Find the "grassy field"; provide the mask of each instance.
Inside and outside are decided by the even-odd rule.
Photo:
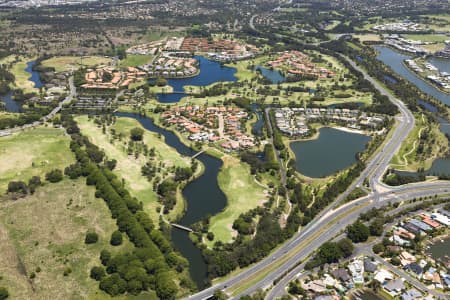
[[[12,299],[109,299],[110,297],[98,289],[98,283],[88,277],[92,266],[101,264],[98,258],[101,250],[106,248],[114,252],[128,248],[130,244],[126,239],[122,246],[116,247],[109,246],[109,240],[112,232],[118,229],[104,201],[94,197],[94,188],[86,186],[84,179],[72,181],[67,179],[57,184],[48,184],[37,189],[35,194],[15,201],[4,199],[0,201],[0,265],[0,273],[3,278],[0,283],[8,287]],[[84,240],[87,230],[95,230],[99,236],[99,241],[92,245],[85,245]],[[71,273],[65,277],[63,273],[67,268],[71,268]],[[35,279],[30,279],[31,273],[35,273]]]
[[[408,39],[413,40],[427,42],[444,42],[447,40],[449,40],[449,36],[448,36],[441,34],[404,34],[403,37]]]
[[[26,181],[33,176],[38,175],[43,179],[46,172],[56,168],[63,169],[74,161],[73,155],[69,148],[70,138],[66,136],[63,130],[59,129],[44,127],[28,130],[9,136],[0,138],[0,194],[5,193],[9,181],[14,180],[21,180]]]
[[[76,70],[83,66],[91,67],[97,65],[102,65],[111,63],[112,59],[110,58],[98,56],[83,56],[82,58],[77,56],[56,56],[42,62],[42,65],[46,67],[54,67],[57,72],[61,72],[73,70]]]
[[[176,31],[172,30],[169,28],[163,28],[160,30],[153,30],[147,31],[147,33],[142,37],[141,41],[144,42],[148,42],[155,41],[163,39],[167,37],[182,37],[186,35],[186,32],[182,30],[180,31]]]
[[[240,214],[245,212],[260,205],[267,200],[267,196],[265,192],[265,188],[256,183],[250,173],[250,169],[248,165],[242,163],[237,159],[228,155],[223,157],[224,164],[218,176],[218,181],[220,187],[227,197],[227,206],[224,211],[212,217],[210,223],[210,231],[214,233],[215,241],[219,240],[223,242],[230,242],[233,236],[232,225],[234,221]]]
[[[150,62],[152,58],[152,56],[142,55],[134,55],[128,54],[126,58],[126,59],[120,61],[119,66],[124,67],[136,67],[141,65],[146,64]]]
[[[32,76],[27,72],[25,70],[27,67],[27,62],[34,60],[31,58],[21,57],[19,61],[13,65],[10,71],[14,74],[15,78],[15,86],[20,89],[21,89],[26,93],[38,92],[38,89],[35,88],[33,82],[28,79]]]
[[[439,51],[445,49],[445,43],[441,42],[443,43],[437,43],[426,45],[425,45],[420,46],[426,50],[433,52]]]
[[[361,42],[370,41],[381,41],[381,39],[380,35],[376,34],[360,34],[356,35],[353,35],[354,38],[358,38]]]
[[[147,159],[142,155],[137,158],[133,155],[128,155],[127,148],[123,143],[117,140],[111,143],[111,136],[109,134],[103,134],[102,129],[91,121],[89,121],[87,116],[79,116],[76,119],[83,134],[87,136],[91,141],[99,147],[104,150],[109,159],[117,159],[117,165],[115,171],[120,177],[124,178],[127,187],[132,195],[144,203],[144,208],[155,223],[158,225],[159,215],[155,209],[161,205],[157,202],[157,195],[153,188],[153,184],[147,180],[147,178],[141,175],[141,168],[145,164]],[[186,167],[190,165],[190,159],[182,157],[172,148],[165,144],[163,140],[158,137],[158,135],[145,130],[144,137],[144,143],[150,147],[154,147],[157,154],[158,161],[162,161],[167,168],[174,165]],[[124,137],[123,141],[129,141],[129,133],[132,128],[137,127],[142,128],[138,121],[130,118],[117,118],[116,123],[112,126],[118,134],[122,133]],[[178,201],[176,206],[173,211],[174,216],[178,213],[183,210],[184,205],[183,201]],[[169,214],[169,219],[173,216]]]

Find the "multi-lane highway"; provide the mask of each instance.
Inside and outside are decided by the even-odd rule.
[[[398,107],[400,114],[397,118],[398,123],[393,133],[378,152],[368,161],[366,167],[348,189],[337,198],[335,202],[323,211],[303,229],[271,255],[263,260],[249,267],[240,273],[226,280],[189,297],[189,299],[200,300],[210,298],[217,289],[233,294],[232,299],[238,299],[241,295],[250,294],[259,289],[264,289],[272,286],[274,280],[283,278],[269,294],[267,299],[273,299],[272,296],[278,296],[288,282],[293,279],[303,267],[303,264],[290,271],[296,264],[304,260],[309,256],[325,242],[333,238],[344,230],[346,226],[356,221],[360,214],[376,207],[380,207],[387,204],[414,198],[450,194],[450,182],[424,182],[395,187],[386,186],[382,181],[382,177],[387,168],[393,156],[398,150],[414,126],[414,117],[405,104],[391,94],[365,71],[348,58],[344,57],[356,70],[360,71],[367,80],[393,103]],[[371,192],[368,196],[363,197],[341,206],[337,206],[355,187],[361,186],[367,178]],[[244,291],[236,292],[236,286],[242,287],[242,283],[251,281],[251,286]]]

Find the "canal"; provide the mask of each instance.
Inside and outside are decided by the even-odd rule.
[[[400,53],[397,51],[385,46],[375,46],[375,48],[379,53],[377,58],[392,69],[396,73],[417,86],[420,90],[429,95],[450,106],[450,95],[442,92],[427,82],[420,78],[407,68],[403,63],[404,60],[412,58],[412,56]],[[434,176],[439,175],[448,175],[450,172],[450,158],[446,157],[447,158],[438,158],[433,161],[431,168],[424,171],[425,175],[430,175]],[[438,67],[443,70],[450,70],[450,61],[440,58],[430,58],[429,61]],[[450,126],[447,120],[441,118],[437,118],[440,124],[440,130],[445,134],[450,134]],[[425,109],[433,113],[437,113],[438,111],[436,107],[424,101],[419,101],[419,104]],[[397,171],[398,174],[408,176],[417,176],[416,172]]]
[[[181,225],[189,227],[194,223],[198,222],[208,215],[213,215],[218,213],[223,210],[226,205],[227,201],[226,197],[219,187],[217,179],[222,164],[221,160],[204,153],[196,157],[205,167],[204,173],[186,186],[182,193],[187,205],[187,209],[184,215],[177,223]],[[192,242],[187,232],[174,228],[172,230],[172,241],[176,249],[189,261],[190,275],[200,289],[204,288],[207,281],[207,266],[199,249]],[[115,114],[119,117],[126,117],[133,118],[140,122],[143,127],[149,131],[161,134],[165,139],[165,143],[177,150],[177,152],[184,156],[193,156],[195,151],[183,144],[177,136],[172,132],[155,125],[152,119],[137,114],[120,112]]]
[[[374,46],[378,53],[377,59],[381,61],[392,69],[396,73],[412,83],[425,93],[432,96],[446,105],[450,106],[450,95],[441,91],[426,81],[422,79],[415,74],[407,68],[404,64],[404,59],[411,59],[412,56],[405,54],[401,53],[386,46]],[[443,61],[439,60],[442,65]],[[438,60],[434,60],[435,62]]]
[[[369,136],[361,134],[344,131],[337,129],[328,127],[324,127],[319,129],[319,135],[317,139],[302,141],[295,141],[290,143],[291,150],[294,152],[296,159],[295,165],[298,172],[306,176],[314,178],[326,177],[346,168],[356,162],[356,154],[365,150],[365,146],[371,139]]]
[[[178,78],[168,79],[168,85],[172,87],[174,92],[172,93],[161,93],[157,94],[158,100],[163,103],[168,103],[179,102],[184,97],[189,96],[188,91],[185,90],[185,86],[206,86],[216,82],[237,81],[235,74],[237,70],[234,68],[224,66],[218,62],[207,59],[201,56],[194,56],[194,58],[198,60],[200,72],[196,76],[185,78]]]

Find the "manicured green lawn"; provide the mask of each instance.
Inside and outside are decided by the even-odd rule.
[[[215,241],[219,240],[223,242],[229,242],[232,238],[232,225],[234,221],[239,215],[248,211],[251,209],[263,204],[267,199],[264,189],[256,183],[250,173],[250,169],[248,165],[231,156],[227,155],[222,157],[224,164],[218,176],[219,186],[225,194],[228,202],[224,211],[212,217],[210,223],[210,231],[214,233]]]
[[[134,55],[128,54],[126,58],[127,59],[121,60],[119,65],[122,67],[136,67],[141,65],[146,64],[150,62],[152,58],[152,56],[144,55]]]
[[[449,40],[449,36],[444,35],[432,34],[404,34],[403,36],[408,39],[419,41],[428,42],[443,42],[447,40]]]
[[[74,157],[69,148],[70,138],[65,134],[63,129],[58,129],[50,127],[39,127],[39,128],[27,130],[10,136],[0,138],[0,195],[6,191],[8,183],[13,180],[18,180],[27,181],[33,176],[40,176],[43,181],[46,172],[56,168],[63,169],[70,164],[74,162]]]
[[[20,89],[21,89],[26,93],[38,92],[38,89],[35,88],[33,82],[28,79],[32,76],[27,72],[25,70],[27,67],[27,62],[34,60],[31,58],[21,57],[19,62],[16,63],[12,66],[11,71],[14,74],[15,78],[15,86]]]
[[[42,65],[46,67],[54,67],[56,72],[62,72],[67,71],[76,70],[80,68],[80,66],[86,66],[91,67],[96,65],[100,65],[109,64],[112,60],[111,58],[99,56],[85,56],[81,57],[75,56],[56,56],[46,60],[42,62]]]
[[[399,170],[412,171],[417,171],[418,168],[422,168],[426,169],[430,168],[434,159],[445,154],[448,148],[448,142],[445,136],[439,129],[440,125],[428,122],[417,113],[415,116],[416,121],[416,125],[402,145],[398,153],[393,158],[391,162],[392,167]],[[418,156],[417,149],[419,145],[420,137],[425,131],[429,132],[428,137],[425,143],[424,148],[425,155]],[[431,142],[433,140],[433,145]]]

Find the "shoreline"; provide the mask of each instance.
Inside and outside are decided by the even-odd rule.
[[[448,92],[444,90],[443,90],[428,80],[422,77],[408,67],[403,58],[402,63],[402,65],[412,74],[417,78],[427,84],[431,87],[435,89],[439,92],[450,95],[450,91]],[[413,53],[406,52],[391,46],[384,43],[380,45],[383,46],[403,55],[408,55],[412,60],[415,57]],[[446,104],[438,99],[436,99],[444,105],[446,105]],[[403,79],[408,80],[402,76],[399,76]],[[377,52],[379,53],[378,49]]]
[[[423,77],[417,72],[415,72],[403,59],[402,63],[408,71],[409,71],[417,77],[431,86],[437,90],[443,93],[450,95],[450,90],[447,90],[442,88],[438,85],[436,84],[432,81],[427,79],[428,78]],[[412,59],[414,59],[413,57]]]
[[[320,136],[320,129],[325,128],[330,128],[350,133],[363,135],[371,137],[370,136],[369,132],[361,130],[352,129],[340,126],[332,126],[324,125],[320,124],[316,129],[316,133],[312,136],[304,139],[298,138],[299,139],[288,140],[287,144],[287,148],[290,154],[296,162],[297,158],[295,153],[291,147],[291,143],[298,142],[304,142],[308,141],[317,140]],[[323,177],[311,177],[306,175],[302,173],[296,169],[296,172],[305,180],[309,181],[326,180],[339,174],[344,171],[345,171],[349,168],[347,167],[333,174]]]
[[[288,144],[290,144],[293,142],[300,142],[314,140],[318,139],[320,135],[320,129],[325,128],[329,128],[349,133],[370,136],[370,132],[363,130],[353,129],[341,126],[339,126],[321,125],[314,129],[316,129],[316,133],[315,133],[311,136],[310,137],[302,138],[289,139]]]

